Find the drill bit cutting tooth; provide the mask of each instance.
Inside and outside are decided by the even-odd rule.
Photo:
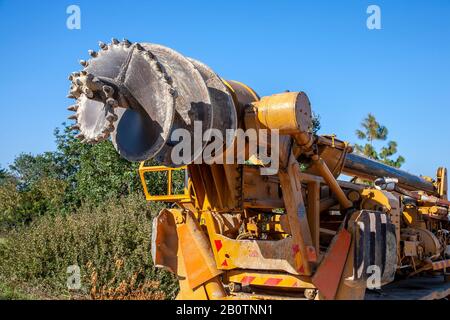
[[[88,50],[88,54],[93,58],[97,57],[98,55],[98,53],[96,51],[92,50]]]
[[[127,39],[123,39],[122,43],[123,43],[124,46],[128,48],[129,47],[133,44]]]
[[[99,44],[100,49],[105,50],[107,50],[108,46],[103,42],[99,41],[98,46]]]
[[[67,110],[70,111],[76,112],[78,108],[78,105],[72,105],[68,107]]]

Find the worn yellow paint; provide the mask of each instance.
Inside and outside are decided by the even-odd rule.
[[[366,188],[361,191],[361,195],[363,199],[361,205],[362,210],[363,209],[372,210],[380,209],[375,207],[377,206],[383,208],[385,212],[387,212],[391,210],[391,205],[389,201],[389,199],[383,191],[371,188]]]
[[[298,112],[297,107],[297,100],[300,92],[287,92],[265,97],[264,96],[261,100],[253,103],[257,110],[256,115],[259,122],[263,127],[280,130],[280,133],[284,133],[297,132],[299,128],[299,124],[297,120],[296,112]]]
[[[403,215],[409,224],[412,224],[413,220],[413,219],[412,215],[408,212],[407,211],[403,211]]]

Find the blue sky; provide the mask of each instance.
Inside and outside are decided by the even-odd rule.
[[[0,60],[0,165],[5,167],[21,152],[38,153],[55,149],[53,130],[69,116],[66,108],[71,102],[66,96],[69,87],[68,74],[79,69],[78,60],[88,58],[87,49],[97,49],[98,40],[107,42],[113,37],[162,44],[207,63],[222,77],[241,81],[251,86],[262,96],[286,90],[303,90],[309,95],[313,108],[321,117],[322,133],[334,133],[344,140],[356,142],[355,130],[368,112],[372,112],[390,131],[390,137],[398,142],[400,152],[406,159],[404,170],[434,176],[437,166],[450,166],[450,1],[370,1],[356,0],[334,1],[174,1],[0,1],[0,25],[1,41]],[[367,30],[366,25],[366,9],[371,3],[381,7],[382,30]],[[81,7],[81,30],[67,30],[66,25],[66,7],[75,3]]]

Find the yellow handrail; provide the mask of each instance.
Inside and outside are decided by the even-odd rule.
[[[148,201],[157,201],[176,202],[186,200],[190,200],[189,192],[187,186],[185,185],[183,194],[172,194],[172,175],[174,171],[184,170],[188,167],[184,166],[175,168],[163,166],[146,166],[144,161],[140,163],[139,170],[139,174],[143,188],[145,196]],[[163,195],[151,195],[148,190],[147,183],[144,174],[148,172],[167,172],[167,194]]]

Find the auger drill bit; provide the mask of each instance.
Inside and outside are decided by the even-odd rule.
[[[178,141],[171,141],[171,133],[177,129],[184,129],[193,134],[195,121],[201,121],[202,134],[211,128],[228,129],[236,129],[237,118],[233,101],[222,80],[208,67],[194,60],[190,60],[171,49],[159,45],[134,43],[127,40],[119,41],[114,38],[110,44],[99,43],[100,51],[89,51],[90,59],[79,61],[84,70],[70,74],[71,87],[68,97],[76,99],[76,105],[67,108],[75,113],[68,118],[76,121],[73,130],[79,130],[79,138],[85,143],[98,143],[111,137],[114,145],[120,155],[131,161],[141,161],[153,158],[165,165],[175,166],[171,158],[171,150]],[[200,148],[196,147],[192,138],[191,162],[200,156],[208,141],[202,142]]]

